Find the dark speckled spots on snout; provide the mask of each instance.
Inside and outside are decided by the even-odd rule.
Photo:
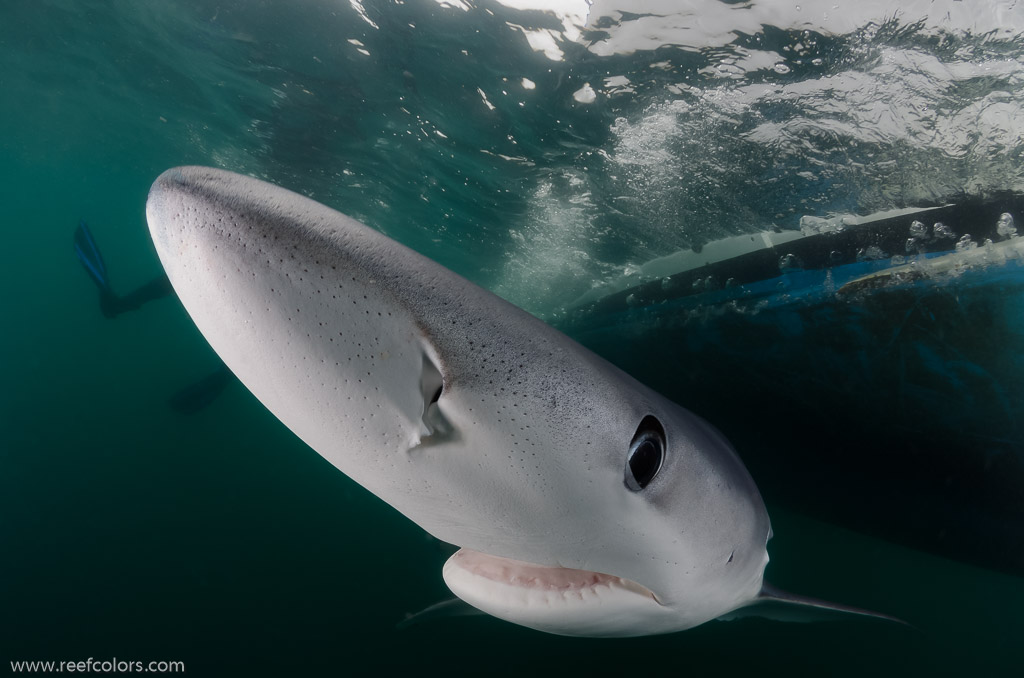
[[[184,187],[186,184],[184,176],[180,168],[172,168],[163,173],[160,177],[157,183],[159,184],[161,181],[165,183],[173,183]]]
[[[162,173],[156,180],[151,188],[149,196],[151,201],[154,197],[159,199],[165,191],[170,194],[176,194],[196,195],[196,182],[192,181],[187,177],[182,168],[172,168]]]

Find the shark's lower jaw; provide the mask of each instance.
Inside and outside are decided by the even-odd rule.
[[[546,632],[574,636],[607,637],[644,635],[652,633],[652,628],[662,628],[667,621],[666,608],[661,606],[653,592],[635,582],[612,575],[560,567],[548,567],[461,549],[445,563],[443,574],[446,584],[461,599],[486,613],[508,621]]]

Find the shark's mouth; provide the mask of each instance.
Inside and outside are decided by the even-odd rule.
[[[635,635],[627,630],[634,628],[637,618],[660,614],[661,605],[652,591],[634,581],[613,575],[578,569],[545,566],[491,555],[462,548],[445,563],[443,574],[447,584],[458,597],[488,614],[533,628],[560,634],[598,636]]]
[[[472,576],[486,579],[502,585],[531,590],[569,593],[591,591],[600,587],[621,588],[658,601],[653,593],[641,585],[624,578],[596,572],[562,567],[549,567],[491,555],[462,548],[447,562],[446,567],[458,568]]]

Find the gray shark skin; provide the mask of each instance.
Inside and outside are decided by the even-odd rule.
[[[146,213],[159,258],[188,313],[227,365],[272,413],[328,461],[439,539],[462,547],[444,566],[445,581],[458,597],[489,614],[542,631],[576,636],[633,636],[671,632],[695,626],[766,598],[761,588],[771,524],[756,486],[728,442],[702,419],[669,401],[537,319],[426,258],[328,207],[261,181],[216,169],[185,167],[167,170],[153,183]],[[641,490],[627,459],[644,436],[662,449],[652,477]]]

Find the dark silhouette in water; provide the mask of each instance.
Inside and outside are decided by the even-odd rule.
[[[205,408],[219,396],[227,385],[235,379],[234,374],[221,362],[218,368],[205,377],[179,390],[170,397],[168,403],[172,409],[181,413],[192,414]]]
[[[111,287],[105,263],[85,221],[81,219],[74,235],[74,248],[77,257],[99,290],[101,311],[105,317],[112,319],[125,312],[139,309],[144,303],[165,297],[172,292],[171,284],[164,273],[124,296],[117,295]]]
[[[106,318],[113,319],[123,313],[139,309],[148,302],[164,298],[173,292],[170,282],[164,273],[123,296],[113,291],[103,257],[84,220],[80,220],[74,234],[74,250],[79,261],[99,290],[99,303],[101,311]],[[174,411],[190,414],[202,410],[215,400],[229,383],[234,380],[234,375],[222,362],[219,367],[207,376],[179,390],[170,397],[168,403]]]

